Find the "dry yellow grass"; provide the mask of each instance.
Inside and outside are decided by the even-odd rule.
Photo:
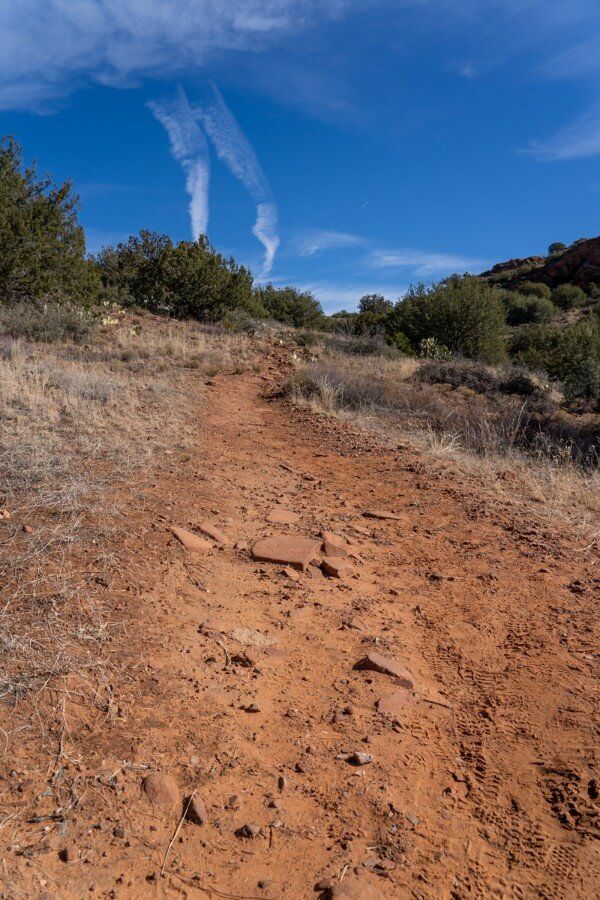
[[[591,541],[600,537],[600,472],[597,467],[582,468],[574,459],[569,446],[548,446],[549,452],[526,452],[517,446],[514,436],[519,427],[522,405],[520,400],[507,400],[502,415],[492,415],[484,399],[470,391],[451,391],[447,385],[424,384],[412,379],[421,364],[418,360],[351,355],[325,351],[310,363],[299,364],[297,376],[290,382],[289,390],[294,401],[318,412],[335,415],[376,432],[382,442],[392,444],[404,443],[433,458],[449,461],[463,471],[475,474],[488,484],[495,494],[516,502],[533,504],[540,515],[576,530]],[[506,481],[501,477],[509,468],[516,478]]]
[[[87,344],[57,343],[50,345],[0,338],[0,577],[2,596],[0,611],[0,700],[14,706],[26,695],[38,696],[50,686],[58,708],[74,673],[80,686],[103,704],[110,668],[109,638],[113,627],[106,619],[97,587],[112,562],[106,551],[120,512],[114,505],[120,485],[134,486],[152,471],[152,458],[186,449],[194,437],[194,423],[189,421],[188,394],[199,395],[201,377],[220,371],[238,371],[249,363],[252,347],[245,335],[212,332],[193,325],[143,317],[126,319],[91,336]],[[81,546],[94,549],[84,571],[75,561]]]

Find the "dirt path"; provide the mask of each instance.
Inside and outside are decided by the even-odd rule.
[[[70,829],[52,831],[49,851],[10,854],[4,869],[7,896],[114,897],[228,896],[310,898],[322,879],[358,889],[341,897],[592,897],[598,877],[598,792],[595,758],[597,698],[593,672],[600,581],[590,556],[577,541],[555,536],[511,506],[492,501],[475,482],[463,482],[408,450],[384,451],[334,422],[322,422],[269,396],[286,361],[275,354],[266,373],[214,379],[207,402],[189,414],[200,418],[197,452],[186,458],[174,448],[172,466],[136,497],[128,512],[123,564],[110,587],[114,618],[126,616],[127,638],[116,643],[113,704],[102,720],[71,711],[63,766],[81,788]],[[318,536],[323,528],[346,536],[356,557],[357,578],[324,578],[317,568],[290,579],[279,565],[252,562],[248,549],[259,537],[276,531]],[[170,775],[185,798],[195,790],[206,806],[206,824],[185,821],[176,833],[182,806],[153,806],[140,786],[149,770]],[[237,544],[197,554],[186,551],[169,531],[170,524],[193,528],[208,519]],[[372,650],[403,662],[414,676],[415,692],[397,687],[391,676],[352,667]],[[270,526],[265,517],[280,502],[301,517],[295,526]],[[230,634],[241,627],[268,638],[268,647],[248,646]],[[366,519],[362,513],[370,507],[396,512],[399,520]],[[386,716],[375,705],[396,692],[395,710]],[[345,757],[356,751],[374,758],[365,765],[351,765]],[[31,811],[42,807],[25,792]]]

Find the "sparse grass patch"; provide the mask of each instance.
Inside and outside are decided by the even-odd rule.
[[[23,338],[30,341],[51,343],[70,340],[77,342],[83,342],[89,337],[97,324],[92,314],[82,307],[54,302],[20,302],[15,304],[0,307],[0,331],[13,338]]]
[[[92,704],[105,704],[110,668],[110,639],[113,629],[104,612],[101,584],[115,562],[105,549],[113,542],[118,516],[117,497],[139,481],[141,470],[166,453],[190,447],[194,432],[188,400],[202,375],[242,370],[250,364],[253,348],[247,335],[143,316],[118,318],[118,327],[100,325],[87,335],[87,342],[14,338],[9,328],[0,339],[0,576],[2,595],[0,610],[0,724],[11,742],[14,729],[32,730],[36,706],[52,702],[56,709],[73,688],[90,696]]]
[[[333,352],[301,367],[286,388],[292,399],[321,412],[349,415],[385,436],[407,440],[419,449],[437,457],[454,458],[495,472],[517,467],[532,497],[541,498],[553,514],[560,513],[571,522],[584,521],[597,530],[600,519],[600,416],[574,416],[559,408],[548,385],[517,369],[458,362],[420,361],[410,358],[394,360],[378,357],[355,357]]]

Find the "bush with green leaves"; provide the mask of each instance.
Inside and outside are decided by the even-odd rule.
[[[320,328],[326,323],[322,308],[318,300],[309,292],[302,292],[292,287],[277,288],[271,284],[255,290],[255,297],[258,306],[262,308],[267,316],[289,326],[300,328]]]
[[[49,176],[39,177],[35,166],[24,167],[21,148],[11,137],[0,140],[0,303],[7,303],[28,300],[52,299],[56,301],[93,304],[98,296],[99,280],[94,264],[86,258],[84,231],[77,221],[78,197],[72,193],[70,181],[56,186]]]
[[[422,340],[433,339],[453,354],[489,362],[499,362],[506,358],[505,341],[506,317],[501,291],[486,282],[471,276],[454,276],[438,286],[429,288],[423,285],[410,288],[405,297],[398,302],[386,320],[386,330],[389,336],[400,333],[405,335],[414,350],[419,350]]]
[[[524,281],[518,285],[518,292],[526,296],[530,296],[537,297],[541,299],[551,299],[552,292],[549,286],[541,282]]]
[[[587,297],[586,293],[579,287],[571,284],[564,284],[555,288],[552,292],[552,300],[555,305],[561,309],[566,310],[582,306],[586,303]]]
[[[554,242],[549,245],[548,252],[548,256],[556,256],[561,254],[567,250],[567,245],[562,242]]]
[[[550,322],[557,315],[557,308],[550,299],[533,296],[526,296],[518,293],[506,292],[505,301],[507,320],[508,325],[515,327],[525,324]]]
[[[555,325],[535,326],[526,326],[516,331],[510,339],[509,346],[510,354],[514,361],[530,368],[543,370],[562,383],[566,399],[570,401],[581,400],[590,402],[600,408],[600,317],[596,315],[589,315],[562,329]]]
[[[219,321],[237,308],[257,317],[265,314],[253,290],[252,276],[248,270],[223,256],[213,249],[205,236],[194,242],[181,242],[175,245],[169,237],[142,229],[138,236],[131,236],[127,242],[103,249],[98,255],[97,260],[107,298],[125,305],[133,305],[177,318],[190,318],[205,321]]]

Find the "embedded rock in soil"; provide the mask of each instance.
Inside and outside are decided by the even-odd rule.
[[[323,541],[322,550],[326,557],[346,557],[348,554],[347,544],[344,538],[332,532],[326,531],[322,531],[322,537]]]
[[[321,568],[324,573],[329,577],[338,578],[350,577],[354,572],[354,567],[349,563],[341,560],[335,559],[325,559],[322,561]]]
[[[401,521],[401,517],[393,513],[388,512],[384,510],[365,510],[362,515],[369,518],[384,520],[397,521]]]
[[[354,670],[369,670],[392,676],[397,679],[397,683],[409,690],[414,690],[414,682],[411,674],[399,661],[387,658],[376,652],[372,652],[357,662],[354,666]]]
[[[301,517],[292,511],[282,506],[278,506],[273,509],[270,512],[267,516],[267,520],[273,524],[290,525],[297,523]]]
[[[276,639],[251,629],[240,627],[230,632],[230,637],[242,644],[249,646],[260,647],[269,647],[276,643]]]
[[[263,539],[257,542],[252,549],[253,560],[288,565],[300,570],[306,570],[318,553],[320,545],[318,541],[299,535],[275,535]]]
[[[387,900],[387,896],[375,886],[362,879],[347,879],[334,885],[329,891],[327,895],[330,900]]]
[[[216,542],[223,545],[227,545],[231,542],[228,539],[220,529],[209,522],[205,521],[205,522],[200,523],[198,527],[200,531],[212,538]]]
[[[143,781],[143,789],[150,802],[154,805],[163,807],[165,809],[172,809],[181,804],[180,792],[175,781],[171,776],[158,773],[150,773]]]
[[[207,814],[204,802],[197,796],[193,796],[187,806],[186,818],[195,824],[200,825],[204,825],[207,820]]]
[[[189,530],[176,526],[171,526],[170,531],[184,547],[186,549],[195,552],[204,552],[212,550],[212,545],[207,541]]]
[[[406,711],[407,705],[414,705],[414,699],[412,695],[406,691],[397,691],[393,693],[379,698],[376,703],[377,709],[381,714],[394,718]]]

